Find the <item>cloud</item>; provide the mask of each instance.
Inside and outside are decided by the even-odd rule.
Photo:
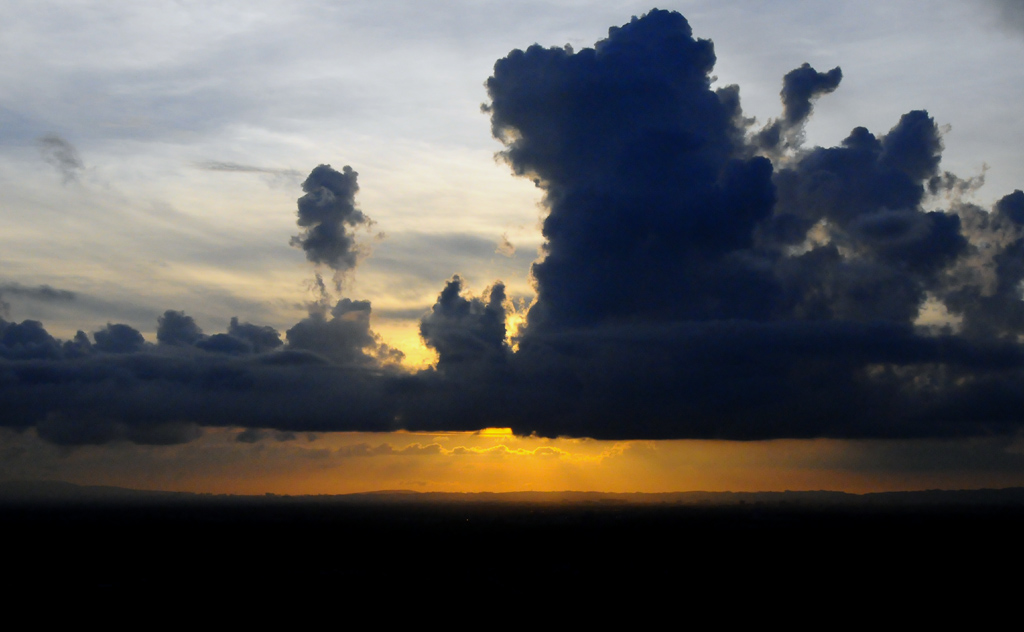
[[[783,88],[780,94],[783,106],[783,114],[781,118],[772,122],[754,136],[754,142],[762,149],[769,152],[785,149],[797,148],[802,144],[803,138],[802,134],[803,128],[812,111],[814,100],[820,96],[833,92],[839,85],[842,78],[841,68],[837,67],[825,73],[818,72],[806,62],[802,66],[786,74],[783,79]]]
[[[48,285],[41,285],[34,287],[25,286],[18,283],[4,283],[0,285],[0,296],[16,296],[28,298],[39,301],[56,302],[72,301],[76,299],[76,295],[73,291],[53,288]]]
[[[0,317],[8,317],[10,305],[3,298],[7,297],[14,297],[43,302],[68,302],[73,301],[77,298],[75,293],[67,290],[56,289],[46,285],[42,285],[34,287],[25,286],[18,283],[1,283],[0,288]]]
[[[293,432],[269,432],[254,428],[248,428],[235,435],[235,441],[242,443],[257,443],[269,437],[278,442],[294,441],[297,437]]]
[[[0,318],[0,358],[15,360],[54,359],[61,357],[61,348],[59,342],[47,333],[42,324],[38,321],[26,320],[21,323],[9,323]]]
[[[503,233],[494,252],[507,257],[512,257],[516,254],[516,249],[509,239],[507,233]]]
[[[140,332],[125,324],[109,324],[103,329],[93,333],[96,350],[108,353],[132,353],[140,351],[146,342]]]
[[[349,229],[369,225],[371,220],[355,207],[355,195],[358,190],[357,173],[346,165],[340,173],[327,165],[320,165],[314,169],[302,184],[302,189],[307,193],[298,200],[298,225],[304,229],[301,234],[292,238],[291,244],[302,248],[305,252],[308,260],[314,263],[327,265],[341,275],[357,266],[359,250]]]
[[[841,68],[837,67],[825,73],[815,71],[809,64],[805,63],[800,67],[786,74],[783,79],[783,88],[781,95],[784,108],[783,117],[787,125],[792,126],[802,123],[809,117],[812,107],[812,100],[824,94],[828,94],[837,88],[842,78]]]
[[[302,350],[321,355],[338,364],[350,366],[376,367],[383,363],[400,362],[403,354],[381,342],[379,338],[370,328],[371,305],[369,301],[354,301],[343,297],[331,310],[329,319],[321,311],[312,311],[309,317],[299,322],[286,332],[289,349]]]
[[[546,446],[539,447],[532,450],[524,448],[511,448],[503,444],[487,447],[477,447],[457,446],[444,453],[455,456],[484,456],[494,458],[523,457],[534,457],[546,459],[561,459],[574,457],[569,453],[556,447]],[[586,460],[576,458],[577,461]]]
[[[609,31],[609,38],[578,52],[535,45],[499,60],[486,83],[493,134],[507,145],[502,154],[516,173],[535,180],[544,191],[549,213],[543,223],[545,257],[533,266],[538,298],[530,312],[528,327],[533,330],[597,324],[603,320],[658,313],[697,316],[724,284],[735,286],[740,280],[731,277],[758,273],[727,261],[728,253],[751,246],[754,227],[771,214],[774,197],[771,162],[763,157],[745,158],[737,101],[724,99],[710,87],[715,57],[711,41],[693,39],[689,25],[680,14],[654,10],[644,17]],[[755,297],[737,293],[730,298],[746,303],[751,314],[760,310]],[[721,311],[743,312],[738,304]]]
[[[609,31],[608,38],[587,49],[529,47],[500,58],[486,84],[492,131],[513,174],[531,179],[543,191],[545,243],[531,271],[537,292],[511,349],[507,340],[505,285],[497,281],[480,296],[468,294],[462,275],[452,275],[419,325],[424,343],[438,352],[438,366],[414,373],[400,368],[400,355],[372,331],[370,301],[330,297],[320,276],[309,315],[280,334],[272,328],[232,320],[228,332],[206,335],[184,312],[166,311],[157,324],[157,346],[118,325],[62,343],[36,321],[0,322],[0,401],[9,427],[36,427],[50,441],[73,444],[124,439],[139,442],[186,440],[201,426],[244,426],[239,440],[257,440],[269,432],[475,430],[506,425],[522,435],[632,439],[903,438],[1014,435],[1024,421],[1024,300],[1024,193],[1014,190],[988,209],[964,202],[957,191],[979,186],[941,169],[942,130],[926,110],[909,111],[880,132],[857,126],[835,147],[804,147],[798,138],[815,98],[839,87],[841,73],[802,66],[783,78],[780,144],[770,144],[742,113],[739,87],[711,88],[715,54],[711,41],[696,39],[681,14],[656,10]],[[311,262],[342,274],[357,265],[359,250],[351,231],[370,222],[355,206],[356,171],[320,165],[306,179],[298,206],[302,234],[293,239]],[[926,322],[921,315],[931,308],[949,314],[947,323]],[[351,457],[394,449],[368,445],[351,448]],[[493,241],[462,239],[491,257]],[[945,208],[935,208],[937,192],[951,192]]]
[[[85,168],[83,162],[74,146],[66,140],[55,134],[49,134],[38,139],[41,153],[44,160],[55,168],[62,177],[65,184],[76,181],[80,172]]]
[[[1018,0],[988,0],[988,4],[997,10],[1003,27],[1008,27],[1020,32],[1024,32],[1024,6]]]
[[[1019,424],[1020,416],[1006,414],[1016,397],[1003,389],[1021,377],[1021,351],[1016,345],[1021,254],[1008,236],[988,255],[997,271],[996,293],[990,298],[959,269],[977,249],[957,212],[925,211],[921,206],[928,184],[940,176],[941,134],[927,111],[909,112],[883,137],[856,127],[840,147],[803,149],[790,142],[788,158],[777,165],[752,155],[765,146],[763,132],[749,135],[736,88],[711,90],[712,43],[693,38],[688,23],[677,13],[654,11],[610,32],[608,39],[582,51],[534,46],[499,60],[487,84],[493,131],[515,173],[533,179],[545,191],[544,257],[532,267],[538,290],[513,364],[513,400],[521,407],[515,431],[550,436],[767,438],[781,436],[893,436],[956,433],[985,417],[988,424]],[[838,68],[822,74],[806,64],[783,78],[783,118],[772,124],[792,135],[807,119],[814,98],[836,89],[842,76]],[[924,302],[938,295],[971,331],[926,335],[914,327]],[[993,311],[986,300],[1012,312],[985,329],[971,325]]]
[[[249,323],[240,323],[237,317],[232,317],[229,326],[228,335],[249,343],[254,351],[259,353],[276,349],[283,344],[277,331],[268,326],[260,326]]]
[[[440,370],[457,369],[470,364],[502,362],[511,351],[505,341],[506,334],[505,321],[506,312],[504,284],[497,282],[485,292],[486,298],[462,297],[462,280],[457,274],[449,281],[437,300],[430,313],[423,318],[420,325],[420,333],[427,346],[436,350],[439,356],[438,366]]]
[[[230,162],[216,161],[195,162],[197,168],[210,171],[232,172],[245,173],[254,173],[281,176],[300,176],[301,172],[291,169],[278,169],[261,167]]]
[[[203,333],[192,317],[186,315],[182,312],[168,310],[158,319],[157,328],[157,339],[160,344],[167,345],[181,345],[185,346],[194,344],[203,338]]]
[[[426,445],[415,443],[400,448],[396,448],[390,444],[384,443],[374,446],[367,443],[360,443],[341,447],[334,451],[334,455],[344,458],[355,457],[400,456],[428,456],[443,453],[440,445],[435,443]]]

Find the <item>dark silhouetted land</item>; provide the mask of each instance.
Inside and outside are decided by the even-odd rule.
[[[561,594],[564,590],[638,595],[682,591],[695,596],[723,588],[744,593],[758,587],[778,597],[791,580],[810,591],[854,590],[868,576],[873,590],[890,591],[909,581],[931,585],[971,585],[978,591],[997,581],[984,570],[994,563],[1015,565],[1024,521],[1024,489],[913,492],[858,495],[832,492],[619,494],[590,493],[428,494],[401,491],[333,496],[227,496],[153,492],[53,483],[0,483],[0,516],[8,543],[17,543],[7,559],[7,585],[45,587],[49,590],[200,590],[239,590],[253,593],[370,595],[379,590],[413,590],[418,596]]]

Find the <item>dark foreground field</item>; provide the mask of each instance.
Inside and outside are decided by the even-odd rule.
[[[856,497],[843,495],[724,495],[695,498],[601,496],[461,496],[394,494],[335,497],[225,497],[133,494],[107,490],[106,495],[9,495],[0,504],[0,519],[8,546],[3,579],[7,587],[59,592],[70,590],[131,592],[194,591],[240,591],[255,595],[344,594],[352,598],[383,593],[424,598],[588,594],[608,597],[673,594],[695,600],[711,593],[769,597],[873,594],[895,598],[913,586],[958,596],[1009,589],[998,568],[1017,570],[1024,527],[1024,506],[1012,490],[989,496]]]

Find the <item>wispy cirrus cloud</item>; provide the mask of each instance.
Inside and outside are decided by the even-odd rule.
[[[211,171],[266,174],[297,177],[302,175],[300,171],[289,169],[270,168],[222,161],[204,161],[195,163],[196,168]]]

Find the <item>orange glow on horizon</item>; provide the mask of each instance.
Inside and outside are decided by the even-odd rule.
[[[950,459],[976,459],[979,451],[1007,460],[1024,453],[1024,439],[1011,444],[987,439],[930,442],[811,440],[745,442],[681,440],[675,441],[602,441],[587,439],[546,439],[513,435],[509,428],[491,428],[475,432],[429,433],[280,433],[264,430],[259,438],[240,438],[242,428],[213,428],[191,443],[165,446],[130,446],[118,443],[75,447],[72,451],[43,442],[34,432],[0,431],[6,443],[17,448],[5,462],[4,480],[62,480],[83,485],[109,485],[140,489],[236,494],[338,494],[392,490],[432,492],[595,491],[627,493],[636,492],[831,490],[858,493],[942,488],[951,489],[1024,486],[1024,474],[1017,470],[980,466],[949,471],[942,465]],[[900,465],[909,452],[922,465],[910,471]]]
[[[511,428],[504,427],[506,428],[485,428],[473,434],[485,437],[510,437],[514,436]]]

